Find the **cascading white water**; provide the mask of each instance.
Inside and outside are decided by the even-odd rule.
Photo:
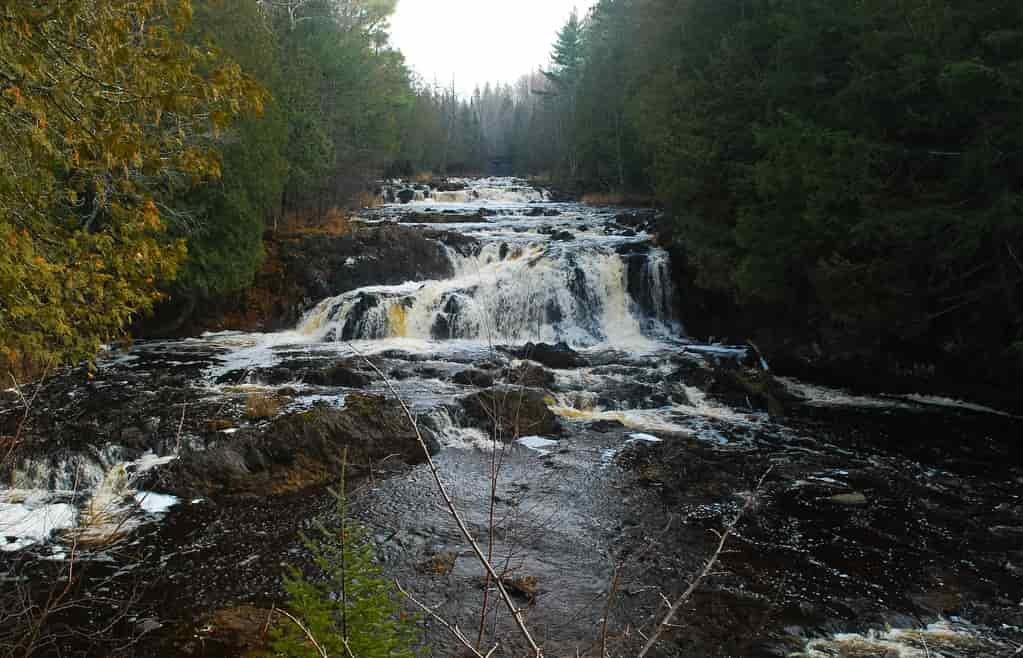
[[[662,322],[674,320],[674,308],[672,302],[674,288],[671,276],[670,260],[666,251],[655,249],[649,252],[645,267],[643,282],[649,289],[648,295],[651,302],[651,315]]]
[[[477,256],[464,257],[450,250],[455,277],[442,281],[363,288],[323,301],[306,316],[298,328],[301,333],[318,340],[369,340],[396,338],[485,340],[502,343],[563,342],[582,347],[602,343],[625,346],[644,343],[656,335],[668,335],[671,318],[669,277],[663,264],[667,255],[652,258],[642,283],[649,286],[653,302],[650,316],[630,294],[627,264],[613,248],[596,246],[573,248],[540,242],[512,245],[494,242],[485,244]]]
[[[481,203],[539,203],[548,200],[548,194],[542,191],[523,187],[474,187],[464,190],[440,192],[433,192],[430,197],[433,202],[440,203],[458,204]]]

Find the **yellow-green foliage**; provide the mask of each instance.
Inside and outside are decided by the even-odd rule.
[[[242,112],[260,112],[267,93],[213,48],[190,45],[183,36],[191,17],[190,0],[0,0],[0,329],[0,366],[91,358],[101,343],[117,336],[134,314],[150,309],[159,296],[158,286],[174,277],[185,255],[184,243],[167,239],[159,199],[170,191],[219,176],[220,164],[212,140]]]

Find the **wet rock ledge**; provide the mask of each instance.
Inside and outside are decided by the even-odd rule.
[[[347,396],[345,408],[316,406],[306,411],[285,415],[260,428],[242,429],[207,448],[186,450],[166,473],[170,490],[181,496],[252,495],[280,494],[301,490],[311,486],[336,483],[344,471],[352,477],[358,477],[385,460],[393,460],[405,464],[417,464],[426,460],[414,431],[398,401],[379,396],[353,393]],[[440,446],[427,432],[424,436],[431,453],[436,453]]]
[[[477,239],[455,232],[389,224],[371,225],[354,223],[345,234],[314,232],[268,235],[265,241],[266,259],[252,286],[245,290],[211,299],[171,298],[159,308],[153,317],[141,320],[132,330],[135,338],[174,338],[198,335],[206,331],[278,331],[295,327],[304,312],[321,300],[368,285],[388,285],[406,282],[448,278],[454,275],[448,249],[466,255],[477,252],[479,245]]]

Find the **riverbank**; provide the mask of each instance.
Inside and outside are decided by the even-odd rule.
[[[671,245],[674,281],[679,293],[679,303],[688,334],[697,340],[720,340],[732,343],[752,343],[763,355],[777,374],[871,395],[926,395],[974,402],[1018,414],[1023,412],[1023,396],[1019,391],[1023,370],[1018,361],[1006,356],[999,342],[984,343],[977,337],[954,344],[938,334],[922,335],[910,340],[880,331],[866,336],[858,327],[844,329],[808,312],[786,311],[773,305],[747,301],[742,303],[726,292],[706,289],[698,283],[699,273],[687,262],[685,236],[674,236],[670,225],[661,231],[661,243]]]

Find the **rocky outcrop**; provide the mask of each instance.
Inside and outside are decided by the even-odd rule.
[[[194,496],[283,493],[332,482],[339,478],[343,469],[353,477],[367,471],[375,462],[396,456],[405,464],[421,463],[425,458],[415,432],[398,401],[372,395],[355,394],[347,396],[344,409],[319,405],[307,411],[283,416],[261,428],[241,430],[218,441],[202,450],[187,450],[164,475],[170,491],[181,495]],[[439,446],[432,437],[425,437],[432,452],[439,451]]]
[[[172,337],[197,335],[205,331],[241,330],[246,331],[277,331],[294,327],[306,310],[323,299],[365,286],[394,284],[411,281],[447,278],[454,274],[447,249],[468,255],[479,248],[475,238],[452,232],[384,224],[371,226],[358,226],[343,236],[316,232],[272,237],[266,242],[267,258],[252,287],[245,291],[211,300],[170,299],[154,315],[134,328],[135,337]]]
[[[483,370],[477,369],[467,369],[456,374],[452,379],[453,383],[484,388],[492,387],[494,383],[494,375]]]
[[[502,371],[502,379],[506,382],[512,385],[534,388],[550,388],[556,383],[555,375],[551,372],[540,366],[529,363],[523,363],[516,367],[506,368]]]
[[[563,342],[554,345],[545,343],[527,343],[523,348],[510,350],[509,352],[520,358],[532,360],[551,368],[560,369],[586,367],[590,363],[581,355]]]
[[[496,432],[501,440],[510,441],[522,436],[539,435],[558,435],[562,430],[558,417],[548,408],[548,395],[541,390],[512,387],[495,387],[463,397],[460,402],[467,418],[470,423],[490,433]]]

